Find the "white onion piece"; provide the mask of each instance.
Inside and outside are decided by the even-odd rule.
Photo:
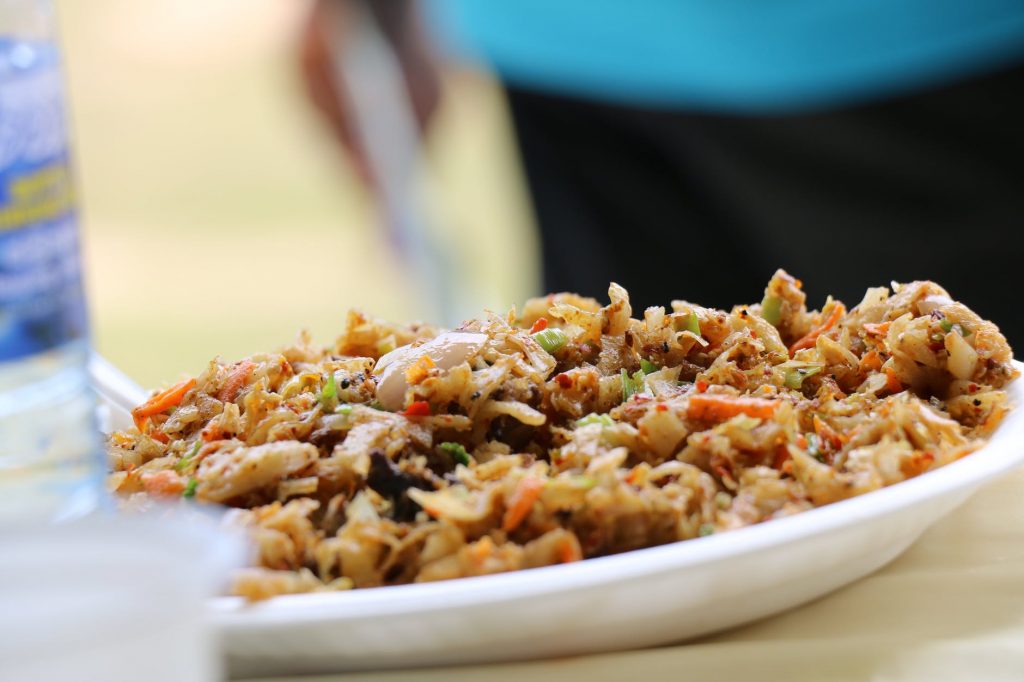
[[[970,379],[974,374],[978,360],[978,355],[974,348],[956,331],[951,331],[945,335],[944,345],[949,354],[947,365],[949,372],[958,379]]]
[[[381,356],[377,361],[372,372],[376,375],[381,374],[385,368],[392,364],[395,360],[403,357],[414,348],[410,345],[398,347]]]
[[[938,308],[954,303],[949,297],[938,294],[932,294],[918,301],[917,305],[920,315],[929,315]]]
[[[480,409],[478,416],[485,419],[502,415],[507,415],[526,425],[537,426],[543,425],[546,420],[546,415],[523,403],[515,401],[502,401],[488,400]]]
[[[447,370],[466,361],[483,347],[487,339],[486,334],[469,332],[447,332],[419,346],[404,346],[396,349],[381,357],[373,372],[380,375],[377,385],[376,397],[385,409],[394,411],[403,407],[405,393],[408,386],[405,375],[406,371],[421,357],[427,355],[441,370]]]

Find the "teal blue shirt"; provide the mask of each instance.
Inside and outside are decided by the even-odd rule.
[[[502,78],[512,83],[555,92],[647,105],[740,111],[771,112],[835,106],[949,82],[1024,59],[1024,0],[568,0],[434,0],[430,11],[448,42],[490,64]]]

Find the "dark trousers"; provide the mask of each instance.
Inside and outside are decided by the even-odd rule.
[[[604,300],[609,279],[628,288],[637,315],[648,305],[666,305],[675,298],[717,307],[759,301],[768,278],[778,266],[804,280],[810,307],[819,307],[829,293],[854,306],[867,287],[917,279],[933,279],[984,317],[994,320],[1014,343],[1024,348],[1024,301],[1020,283],[1024,273],[1024,68],[1016,68],[937,89],[855,107],[801,115],[741,116],[632,108],[508,88],[509,100],[541,235],[545,290],[574,291]]]

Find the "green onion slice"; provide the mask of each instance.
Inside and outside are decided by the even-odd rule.
[[[659,367],[653,363],[645,359],[640,359],[640,365],[641,369],[645,375],[653,373],[659,370]]]
[[[808,365],[803,367],[796,367],[790,368],[785,371],[785,376],[784,383],[786,387],[795,390],[800,390],[805,379],[823,371],[824,365]]]
[[[622,381],[622,390],[623,402],[627,401],[635,394],[642,392],[645,388],[643,371],[639,370],[630,376],[627,371],[623,368],[620,373]]]
[[[329,372],[326,384],[318,397],[318,399],[322,406],[326,407],[337,399],[337,387],[333,371]]]
[[[555,328],[547,328],[531,335],[534,340],[547,352],[553,355],[563,348],[569,340],[562,330]]]
[[[440,449],[449,455],[456,463],[468,466],[473,462],[472,458],[462,444],[455,442],[444,442],[439,445]]]
[[[782,299],[774,296],[767,296],[763,299],[761,313],[763,318],[772,325],[777,327],[781,321],[781,309]]]
[[[603,426],[610,426],[614,425],[614,421],[608,414],[601,414],[591,413],[575,421],[576,425],[581,427],[593,424],[600,424]]]
[[[191,463],[191,461],[198,453],[202,444],[202,440],[197,440],[191,451],[179,460],[174,466],[174,470],[180,473],[184,471]]]

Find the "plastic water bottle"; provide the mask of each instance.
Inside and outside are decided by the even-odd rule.
[[[100,497],[103,466],[96,423],[94,399],[87,379],[88,329],[82,282],[73,188],[70,175],[62,76],[51,0],[0,0],[0,526],[23,521],[52,520],[93,509]]]

